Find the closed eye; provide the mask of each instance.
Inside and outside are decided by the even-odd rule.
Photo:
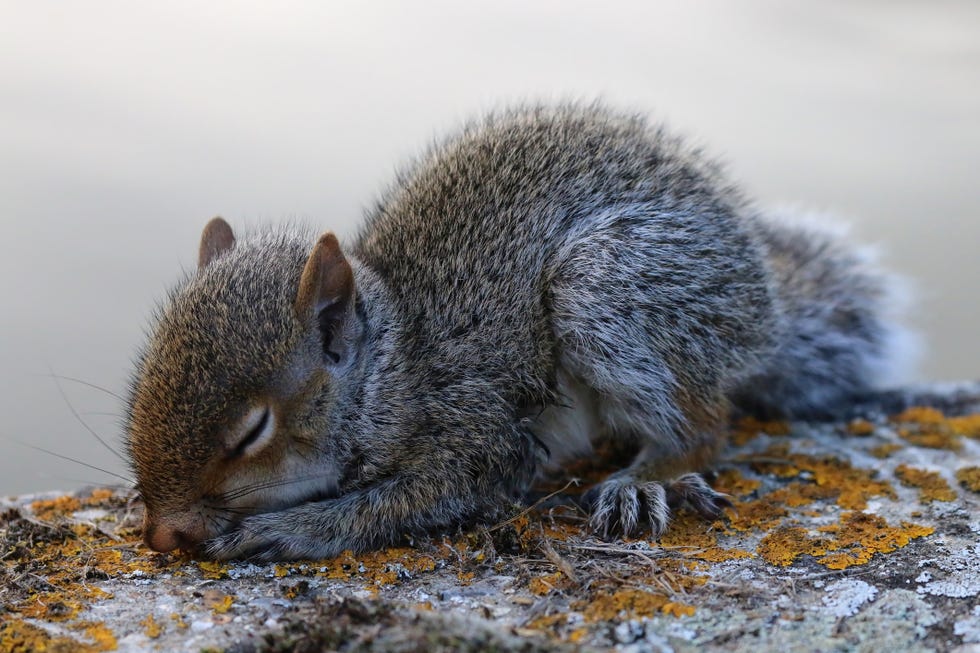
[[[253,408],[244,418],[240,424],[241,439],[235,445],[230,454],[229,458],[235,458],[254,455],[268,444],[271,440],[275,430],[275,421],[271,408],[267,406]]]

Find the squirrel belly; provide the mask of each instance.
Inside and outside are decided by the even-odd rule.
[[[129,408],[129,448],[146,508],[143,537],[157,551],[186,546],[218,558],[245,556],[272,559],[327,556],[391,544],[407,533],[449,528],[494,514],[503,503],[525,493],[539,468],[586,454],[599,436],[627,442],[638,452],[633,463],[590,490],[591,526],[605,537],[664,532],[671,513],[683,504],[712,519],[729,503],[697,474],[723,445],[729,406],[802,417],[833,414],[879,382],[898,330],[890,320],[889,279],[864,262],[847,243],[761,216],[703,155],[640,117],[572,104],[522,107],[474,122],[406,167],[370,213],[355,240],[344,248],[334,236],[282,231],[238,239],[221,218],[210,222],[202,237],[198,269],[176,289],[162,309],[134,376]]]

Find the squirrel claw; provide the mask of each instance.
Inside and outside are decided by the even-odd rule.
[[[672,513],[685,504],[704,519],[713,520],[722,516],[725,508],[733,507],[729,497],[712,489],[699,474],[691,473],[668,482],[638,482],[627,475],[610,478],[587,491],[585,498],[591,507],[590,527],[603,538],[608,539],[618,536],[633,536],[642,532],[641,521],[645,521],[653,538],[659,538],[666,530]]]
[[[629,476],[610,478],[591,489],[586,495],[586,499],[591,505],[592,515],[590,521],[591,528],[605,539],[609,539],[618,535],[629,536],[639,534],[641,520],[646,522],[651,532],[657,537],[665,531],[669,520],[669,510],[664,486],[658,482],[637,483]]]
[[[724,508],[732,508],[733,504],[729,496],[718,492],[711,488],[700,474],[693,473],[682,476],[666,484],[666,494],[668,504],[673,511],[685,504],[704,519],[712,521],[721,517],[724,513]]]

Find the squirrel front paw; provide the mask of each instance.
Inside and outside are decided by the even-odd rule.
[[[614,476],[591,488],[584,497],[591,509],[590,527],[603,538],[607,539],[618,536],[635,536],[644,531],[644,523],[655,539],[659,537],[667,530],[671,512],[686,504],[704,519],[713,520],[719,518],[725,508],[733,505],[727,496],[712,489],[699,474],[686,474],[670,482],[648,481],[638,481],[628,474]]]
[[[233,530],[204,542],[200,548],[201,554],[207,558],[219,560],[242,559],[261,561],[326,558],[338,555],[345,549],[350,547],[350,542],[343,541],[326,533],[304,533],[295,521],[286,517],[287,512],[260,514],[244,519]]]

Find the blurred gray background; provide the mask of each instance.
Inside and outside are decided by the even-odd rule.
[[[125,474],[123,465],[77,422],[71,408],[119,449],[121,401],[107,393],[64,380],[64,400],[49,372],[80,379],[121,395],[150,310],[182,269],[194,266],[200,227],[217,213],[238,225],[299,218],[348,236],[378,189],[389,181],[394,167],[436,136],[481,110],[524,98],[603,98],[612,104],[650,112],[728,161],[730,171],[764,206],[789,202],[836,213],[853,224],[855,239],[881,244],[887,264],[913,281],[919,295],[911,319],[928,344],[916,377],[921,380],[979,378],[976,287],[980,274],[980,3],[758,0],[687,2],[337,2],[189,2],[143,3],[95,1],[82,3],[2,3],[0,9],[0,217],[3,227],[0,256],[0,408],[0,494],[73,487],[85,482],[113,482],[112,477],[13,443],[16,439]]]

